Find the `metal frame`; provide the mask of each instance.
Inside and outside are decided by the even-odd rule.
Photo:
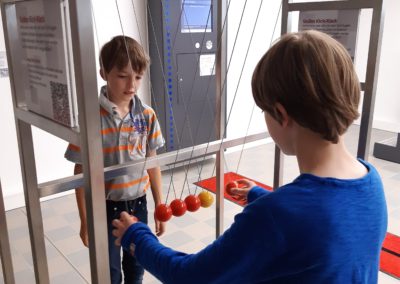
[[[104,181],[125,174],[130,171],[147,169],[159,165],[166,165],[215,154],[217,155],[217,178],[219,182],[217,188],[216,223],[216,236],[223,232],[223,203],[224,149],[262,139],[269,137],[266,133],[262,133],[236,139],[223,141],[222,137],[225,127],[225,121],[222,117],[218,122],[218,133],[222,140],[162,154],[156,157],[110,167],[103,169],[103,162],[102,157],[95,154],[101,152],[100,126],[98,116],[98,107],[95,58],[85,54],[95,55],[92,26],[92,17],[90,1],[69,0],[69,4],[75,79],[78,104],[80,129],[68,128],[28,110],[22,105],[17,105],[17,96],[15,86],[16,81],[13,77],[11,56],[9,50],[5,4],[20,1],[0,0],[3,18],[3,25],[5,32],[7,56],[9,62],[10,76],[22,171],[25,197],[36,282],[41,283],[49,283],[49,277],[44,238],[43,222],[40,207],[40,198],[84,186],[85,192],[90,243],[90,261],[92,283],[109,283],[109,270],[103,267],[108,267],[107,238],[107,229],[105,209]],[[81,147],[84,173],[40,184],[37,182],[31,126],[35,126],[67,141]],[[225,79],[226,71],[221,69],[226,58],[226,31],[222,31],[218,38],[220,39],[217,58],[217,94],[221,94],[222,83]],[[218,28],[220,31],[226,14],[226,0],[218,0]],[[221,96],[216,96],[220,99],[216,102],[221,115],[227,104]],[[93,193],[90,188],[97,188]]]
[[[269,137],[266,133],[262,133],[225,141],[222,136],[226,123],[221,115],[226,103],[220,95],[216,103],[220,112],[218,124],[219,141],[179,150],[179,152],[168,152],[152,158],[114,166],[103,169],[103,157],[95,154],[102,151],[98,113],[95,54],[91,7],[90,1],[69,0],[71,31],[79,115],[80,130],[67,128],[18,106],[16,102],[15,83],[13,76],[11,60],[9,60],[10,77],[24,186],[24,192],[27,209],[29,227],[36,281],[38,283],[49,283],[49,278],[44,239],[43,222],[40,207],[40,198],[82,186],[86,188],[85,192],[90,242],[90,259],[92,283],[109,283],[109,270],[103,268],[108,266],[106,214],[105,210],[104,181],[133,170],[177,163],[190,159],[196,159],[205,155],[217,154],[217,166],[216,235],[219,236],[223,231],[223,203],[224,149]],[[282,33],[286,32],[290,23],[289,12],[306,10],[343,9],[356,9],[369,8],[373,9],[373,17],[370,42],[364,100],[358,151],[358,156],[365,158],[369,139],[376,88],[376,76],[378,68],[380,45],[383,17],[383,0],[366,0],[295,3],[285,0],[282,6]],[[31,126],[33,125],[81,147],[82,151],[84,174],[69,177],[39,184],[37,182]],[[217,56],[217,94],[221,94],[222,83],[225,79],[226,73],[221,69],[226,58],[226,37],[221,29],[226,13],[226,0],[218,0],[218,37],[220,41]],[[283,156],[276,146],[274,166],[274,189],[281,184],[282,178]],[[10,59],[5,3],[12,3],[17,1],[0,0],[6,41],[7,58]],[[91,188],[97,188],[92,193]]]
[[[400,133],[397,134],[397,139],[396,144],[395,146],[387,145],[383,143],[379,143],[377,142],[374,144],[373,155],[378,158],[390,161],[397,163],[400,163]]]
[[[216,116],[217,120],[217,137],[223,141],[226,130],[226,120],[225,116],[226,110],[226,96],[224,96],[223,83],[226,79],[227,37],[227,29],[223,30],[225,19],[227,17],[226,12],[227,11],[226,0],[218,0],[217,15],[217,39],[216,70],[216,108],[217,112]],[[224,150],[221,146],[216,153],[216,235],[217,239],[223,232],[224,228],[223,220],[224,212]]]
[[[37,180],[32,134],[32,125],[81,147],[84,173],[82,183],[85,187],[86,206],[87,210],[91,272],[92,282],[97,283],[109,283],[109,270],[103,268],[108,266],[107,234],[103,169],[103,157],[95,154],[102,151],[98,106],[96,72],[96,62],[93,36],[91,5],[90,1],[69,0],[69,4],[71,23],[72,46],[76,79],[76,88],[78,103],[80,131],[76,129],[70,129],[30,111],[18,104],[16,86],[17,80],[14,76],[10,50],[10,46],[6,13],[6,5],[17,1],[2,0],[1,8],[7,55],[10,72],[10,79],[20,156],[29,230],[36,283],[50,283],[45,246],[43,223],[40,205],[40,192]],[[92,192],[91,188],[97,189]]]
[[[282,35],[290,31],[291,23],[291,19],[290,12],[298,11],[333,10],[360,9],[373,9],[369,45],[366,74],[366,78],[365,82],[361,83],[362,90],[364,90],[364,98],[362,107],[361,120],[358,144],[357,157],[367,160],[369,152],[371,131],[377,86],[377,76],[379,69],[380,53],[382,34],[384,19],[384,0],[352,0],[332,1],[310,2],[293,3],[293,0],[283,0],[282,5],[282,26],[281,33]],[[276,163],[281,160],[281,152],[277,148],[275,154],[274,177],[274,188],[282,184],[281,178],[282,163]]]
[[[4,282],[8,284],[15,284],[14,271],[12,261],[12,257],[11,253],[9,240],[5,210],[2,191],[1,182],[0,180],[0,238],[0,255],[1,259]]]
[[[97,283],[109,283],[110,279],[109,269],[104,269],[104,267],[109,267],[108,249],[108,239],[105,196],[105,190],[103,170],[103,156],[97,154],[102,152],[102,144],[98,102],[97,81],[96,75],[97,73],[94,41],[92,12],[91,1],[70,0],[69,4],[71,28],[71,32],[74,66],[75,79],[79,116],[79,122],[81,137],[81,151],[83,166],[86,210],[89,239],[90,261],[92,282]],[[86,56],[90,54],[93,56]]]

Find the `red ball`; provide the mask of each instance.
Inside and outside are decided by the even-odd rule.
[[[187,208],[185,202],[180,199],[176,199],[171,202],[170,206],[172,210],[172,214],[177,217],[181,216],[185,214]]]
[[[225,187],[225,190],[227,194],[232,195],[232,189],[234,188],[238,188],[239,186],[239,184],[235,181],[231,181],[227,183]]]
[[[155,215],[156,219],[162,222],[166,222],[167,221],[171,218],[172,214],[172,211],[170,206],[166,204],[160,204],[156,207],[155,211]]]
[[[184,200],[188,211],[193,212],[197,211],[200,207],[201,206],[201,202],[198,196],[194,195],[188,195]]]

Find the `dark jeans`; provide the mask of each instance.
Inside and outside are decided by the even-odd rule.
[[[148,220],[146,195],[137,199],[129,201],[121,201],[117,202],[108,200],[106,202],[107,213],[108,233],[109,256],[111,280],[111,284],[120,284],[122,280],[121,265],[121,246],[116,246],[114,242],[116,238],[112,234],[113,227],[111,223],[113,219],[119,218],[119,216],[122,211],[126,211],[136,217],[142,222],[147,224]],[[137,284],[142,283],[144,271],[144,269],[130,253],[123,250],[122,264],[122,268],[124,276],[124,284]]]

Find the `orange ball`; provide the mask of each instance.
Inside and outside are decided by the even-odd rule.
[[[201,204],[202,207],[206,208],[211,206],[214,200],[214,198],[211,193],[210,193],[207,191],[201,191],[198,196],[200,200]]]

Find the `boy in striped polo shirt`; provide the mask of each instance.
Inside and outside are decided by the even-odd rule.
[[[143,75],[149,63],[149,58],[138,42],[126,36],[116,36],[102,47],[100,54],[101,77],[108,83],[101,88],[99,99],[104,162],[104,167],[106,167],[156,155],[156,150],[164,145],[164,141],[156,115],[153,109],[143,103],[136,94],[141,84]],[[128,175],[120,176],[105,182],[108,231],[111,283],[118,283],[122,282],[120,247],[114,245],[115,238],[112,234],[112,220],[119,217],[120,212],[127,211],[134,215],[142,222],[147,223],[147,209],[146,192],[150,187],[154,199],[155,207],[162,202],[162,185],[160,168],[158,167],[138,172],[133,172]],[[122,259],[122,266],[124,274],[124,283],[142,283],[144,270],[134,257],[124,251]],[[84,245],[88,247],[87,221],[84,194],[84,188],[76,188],[76,197],[81,221],[80,236]],[[75,163],[75,175],[82,172],[80,149],[74,145],[70,144],[65,154],[65,158]],[[164,234],[165,224],[155,219],[156,235]]]

